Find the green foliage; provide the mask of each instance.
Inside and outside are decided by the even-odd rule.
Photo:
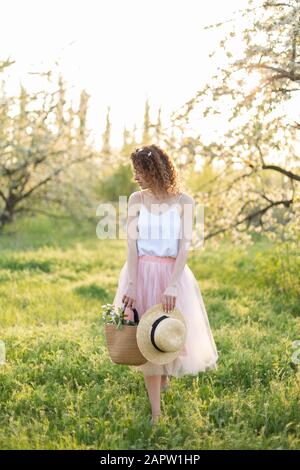
[[[137,183],[133,182],[131,165],[125,165],[121,164],[112,171],[112,172],[105,176],[100,180],[99,187],[97,190],[97,195],[102,198],[109,201],[119,201],[119,196],[120,194],[124,195],[128,197],[134,191],[138,189]]]
[[[300,316],[290,309],[289,299],[299,290],[299,279],[294,276],[299,266],[296,252],[289,253],[289,262],[284,262],[286,253],[262,240],[251,247],[235,246],[223,242],[217,250],[207,242],[204,252],[190,252],[188,263],[199,282],[219,353],[218,370],[171,380],[170,389],[162,395],[162,421],[154,430],[149,423],[151,412],[142,374],[124,366],[117,366],[111,362],[105,344],[103,323],[99,312],[102,304],[112,302],[121,268],[126,259],[126,240],[97,240],[94,227],[74,227],[65,223],[60,226],[41,217],[35,220],[23,220],[23,230],[1,236],[0,298],[1,340],[5,341],[7,363],[0,367],[0,449],[270,449],[298,449],[300,444],[299,366],[292,361],[293,342],[299,338]],[[282,289],[283,271],[292,278]]]

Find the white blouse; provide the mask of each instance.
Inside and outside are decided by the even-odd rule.
[[[160,214],[152,214],[143,203],[141,206],[137,224],[139,233],[137,241],[138,256],[145,255],[166,256],[177,257],[179,247],[179,243],[181,226],[181,221],[178,206],[171,206],[170,209]]]

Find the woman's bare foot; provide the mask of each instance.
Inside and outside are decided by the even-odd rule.
[[[152,415],[152,417],[150,421],[151,425],[157,424],[158,421],[161,415],[162,414],[155,414],[157,415]]]

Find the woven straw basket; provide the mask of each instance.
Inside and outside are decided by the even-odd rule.
[[[135,325],[122,325],[122,329],[120,330],[113,324],[105,324],[105,334],[107,346],[111,359],[115,364],[132,365],[140,365],[146,363],[147,359],[142,354],[139,348],[138,348],[136,336],[139,319],[138,313],[136,309],[132,308],[134,315],[134,319]],[[126,307],[124,304],[123,311]]]

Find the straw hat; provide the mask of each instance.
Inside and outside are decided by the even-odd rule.
[[[172,311],[167,314],[163,311],[163,307],[161,303],[155,305],[150,308],[141,316],[137,329],[137,343],[140,350],[144,357],[150,362],[162,365],[173,361],[180,353],[184,345],[186,337],[186,325],[185,320],[179,309],[176,306]]]

